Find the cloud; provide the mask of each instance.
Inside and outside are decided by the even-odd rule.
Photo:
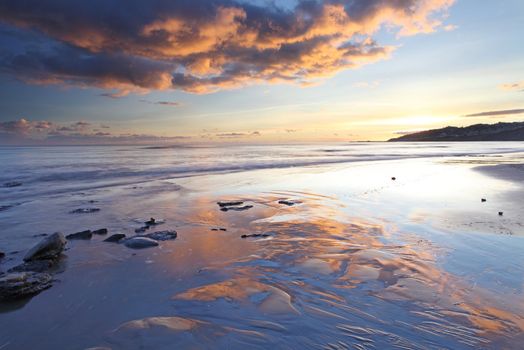
[[[182,105],[178,102],[170,101],[151,101],[143,99],[140,100],[140,101],[145,103],[159,105],[167,106],[178,107]]]
[[[405,130],[397,131],[393,132],[393,134],[400,135],[408,135],[413,134],[424,130],[422,129],[418,129],[416,130]]]
[[[510,91],[524,91],[524,81],[519,81],[521,82],[516,82],[499,85],[499,88],[503,90]]]
[[[221,138],[237,138],[257,136],[261,136],[262,134],[258,131],[254,131],[252,132],[240,132],[220,133],[216,133],[214,136]],[[208,137],[211,135],[207,134],[209,135],[204,135],[200,137]]]
[[[32,127],[30,122],[23,118],[20,119],[15,121],[0,122],[0,131],[11,134],[15,134],[24,135],[28,134]]]
[[[46,121],[29,121],[23,118],[11,121],[0,122],[0,131],[4,134],[11,134],[16,135],[29,136],[33,132],[43,132],[53,127],[54,125],[53,123]]]
[[[178,136],[166,137],[144,134],[123,134],[117,135],[112,133],[90,128],[92,123],[81,121],[66,125],[62,125],[45,121],[31,121],[21,118],[22,119],[3,122],[0,122],[0,145],[59,145],[82,144],[144,144],[173,143],[191,139],[191,136]],[[110,127],[102,125],[106,129]]]
[[[395,47],[381,45],[373,39],[382,28],[396,31],[399,36],[431,32],[443,26],[441,19],[455,0],[297,0],[294,5],[283,8],[270,1],[254,3],[246,1],[221,0],[127,1],[112,0],[68,1],[7,0],[0,2],[0,21],[9,28],[0,39],[15,44],[2,46],[6,48],[0,60],[0,70],[29,83],[42,84],[63,84],[101,88],[107,90],[103,96],[120,97],[130,93],[142,93],[152,90],[178,89],[191,92],[202,93],[257,83],[292,83],[304,86],[314,84],[343,70],[354,68],[388,58]],[[124,5],[126,11],[114,11]]]
[[[505,110],[489,111],[471,114],[466,115],[463,117],[475,117],[492,116],[511,115],[524,113],[524,109],[512,109],[510,110]]]

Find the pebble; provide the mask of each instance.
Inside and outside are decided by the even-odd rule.
[[[86,231],[77,232],[66,236],[66,239],[71,240],[75,240],[79,239],[84,240],[90,240],[92,237],[92,231],[88,230],[84,230]]]

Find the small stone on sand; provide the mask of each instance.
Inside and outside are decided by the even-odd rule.
[[[102,228],[94,231],[92,231],[92,234],[101,235],[106,235],[108,233],[108,229],[106,228]]]
[[[137,249],[149,248],[150,247],[158,246],[159,244],[157,241],[146,237],[134,237],[124,241],[124,243],[128,248]]]
[[[86,231],[77,232],[66,236],[66,239],[71,240],[78,240],[76,239],[88,240],[92,238],[92,231],[88,230],[84,230]]]
[[[118,242],[126,237],[126,235],[124,234],[119,233],[109,236],[106,240],[105,238],[104,242],[114,242],[114,243]]]

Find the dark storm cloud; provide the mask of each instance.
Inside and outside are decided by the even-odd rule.
[[[153,0],[149,1],[127,0],[97,0],[85,1],[63,0],[5,0],[0,2],[0,21],[9,28],[0,34],[4,44],[0,61],[0,70],[31,83],[55,83],[97,87],[107,89],[106,96],[119,97],[134,91],[178,89],[194,92],[205,92],[259,82],[288,82],[308,84],[344,69],[350,69],[388,57],[393,48],[376,43],[372,38],[383,25],[397,27],[400,35],[430,32],[441,25],[437,14],[452,5],[452,0],[299,0],[294,7],[278,8],[269,0],[265,6],[230,0]]]

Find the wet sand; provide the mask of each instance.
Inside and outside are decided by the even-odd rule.
[[[103,242],[104,236],[87,241],[70,241],[54,286],[33,298],[0,306],[0,349],[166,349],[265,348],[294,349],[382,349],[386,348],[419,349],[518,349],[524,341],[524,243],[523,158],[522,154],[499,158],[459,158],[404,160],[263,170],[162,180],[133,186],[126,185],[55,196],[12,208],[2,216],[19,239],[2,241],[5,250],[20,252],[12,254],[0,265],[2,271],[19,263],[25,250],[39,240],[32,235],[59,231],[69,233],[106,226],[111,233],[131,233],[151,216],[166,220],[157,230],[176,229],[178,238],[144,250],[131,250],[122,245]],[[252,209],[222,212],[216,202],[224,200],[242,201]],[[70,209],[92,205],[92,200],[101,212],[71,216]],[[34,214],[20,222],[21,212]],[[293,205],[281,204],[280,200],[293,201]]]

